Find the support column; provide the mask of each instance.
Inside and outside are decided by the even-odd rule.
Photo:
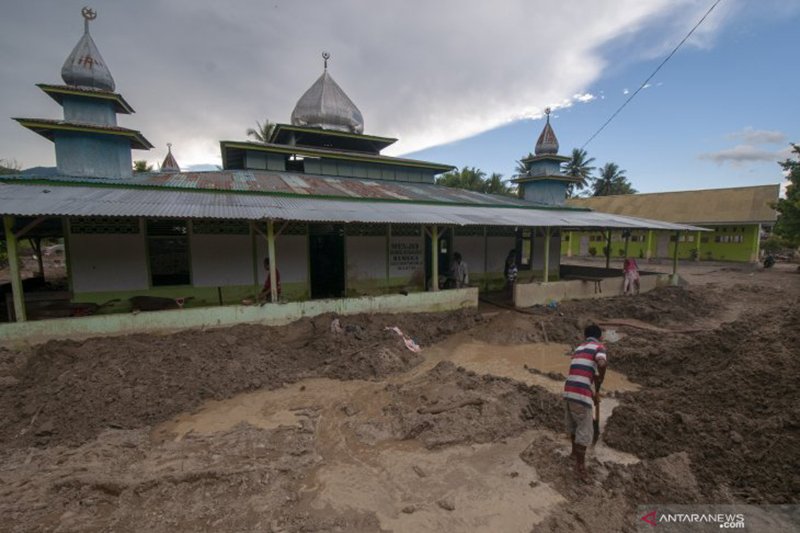
[[[645,254],[645,258],[648,260],[652,258],[651,251],[653,232],[652,230],[648,230],[647,235]]]
[[[567,257],[572,257],[573,253],[572,249],[574,236],[574,232],[570,231],[568,233],[568,240]]]
[[[673,264],[671,285],[677,285],[677,281],[678,277],[677,275],[678,265],[678,255],[679,245],[680,231],[676,231],[675,236],[675,245],[673,253]]]
[[[631,231],[627,229],[624,233],[625,237],[624,246],[624,255],[626,259],[628,258],[629,254],[629,244],[631,235]]]
[[[270,301],[274,303],[278,301],[277,280],[277,271],[275,247],[274,221],[271,219],[267,219],[267,226],[268,256],[269,257],[270,269],[269,273],[271,290],[270,293]]]
[[[756,234],[754,238],[754,243],[753,247],[751,251],[751,256],[750,258],[751,262],[759,262],[760,243],[761,231],[760,232],[761,224],[757,224],[755,228]]]
[[[18,322],[26,321],[26,315],[24,303],[24,298],[20,276],[19,259],[17,248],[17,240],[13,230],[14,217],[9,215],[4,215],[4,225],[6,240],[8,258],[14,309],[15,319]]]
[[[701,240],[702,232],[698,231],[697,231],[695,236],[696,242],[696,247],[695,245],[696,252],[696,256],[695,260],[699,262],[701,257]]]
[[[606,269],[610,268],[610,259],[612,250],[611,249],[611,243],[612,233],[609,229],[606,233]]]
[[[549,280],[549,264],[551,231],[551,227],[545,227],[544,230],[545,235],[544,250],[544,266],[543,279],[546,284]]]
[[[438,244],[438,239],[439,235],[438,230],[438,226],[434,225],[431,230],[431,283],[433,291],[439,291],[438,282],[439,273],[438,270],[438,257],[439,253]]]

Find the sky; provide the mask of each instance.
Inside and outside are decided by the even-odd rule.
[[[220,164],[219,140],[244,140],[246,129],[265,119],[286,124],[297,99],[322,73],[321,51],[330,52],[329,72],[360,109],[365,119],[365,133],[401,139],[383,153],[482,169],[512,177],[518,160],[532,150],[543,125],[543,108],[553,107],[552,122],[564,155],[581,146],[641,84],[714,2],[710,0],[513,0],[497,1],[245,0],[218,2],[201,0],[95,0],[97,19],[90,24],[92,35],[116,82],[116,88],[138,112],[119,116],[119,125],[141,131],[156,147],[148,152],[133,151],[134,160],[163,161],[168,141],[183,169]],[[800,70],[796,68],[796,52],[800,47],[800,3],[796,0],[722,0],[702,25],[630,104],[586,148],[596,165],[617,162],[640,193],[780,183],[784,179],[775,161],[788,157],[790,142],[799,142]],[[14,160],[23,168],[55,165],[53,144],[16,124],[10,117],[61,118],[61,108],[34,84],[61,83],[60,68],[84,30],[80,10],[88,0],[5,0],[0,26],[0,159]]]

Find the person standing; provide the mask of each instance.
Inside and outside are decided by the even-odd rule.
[[[469,276],[467,263],[463,260],[461,255],[459,252],[455,252],[453,256],[454,262],[451,268],[450,274],[455,288],[461,288],[469,286]]]
[[[623,294],[635,294],[639,294],[640,283],[639,278],[638,265],[635,259],[628,257],[623,261],[623,274],[624,278],[623,289]]]
[[[509,250],[509,252],[505,261],[504,270],[504,277],[506,281],[506,289],[511,297],[513,298],[513,287],[518,275],[518,269],[516,261],[516,249]]]
[[[263,287],[259,295],[259,300],[267,302],[271,301],[271,288],[270,265],[269,257],[265,258],[263,263],[266,274],[266,279]],[[276,286],[278,299],[280,299],[281,293],[281,288],[280,273],[276,266]]]
[[[584,331],[585,341],[575,349],[572,355],[569,373],[564,386],[563,397],[565,401],[565,416],[566,428],[572,443],[572,456],[575,460],[575,473],[581,481],[588,481],[588,475],[585,465],[585,453],[593,438],[593,408],[599,397],[596,393],[604,379],[607,365],[607,351],[601,341],[602,331],[600,327],[594,324],[586,327]]]

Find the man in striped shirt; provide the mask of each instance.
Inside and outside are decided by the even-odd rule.
[[[593,440],[593,421],[592,412],[595,401],[599,401],[593,389],[593,385],[600,386],[604,378],[607,364],[607,355],[605,346],[601,343],[602,331],[598,325],[590,325],[584,329],[585,341],[573,351],[568,377],[565,383],[563,395],[565,402],[565,417],[567,429],[572,441],[572,454],[576,462],[575,467],[576,473],[582,481],[589,480],[585,465],[585,456],[586,450]]]

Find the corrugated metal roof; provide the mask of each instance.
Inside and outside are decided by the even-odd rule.
[[[222,194],[209,192],[156,189],[37,185],[0,182],[0,213],[21,216],[124,216],[237,219],[253,220],[268,219],[315,222],[335,222],[507,226],[547,226],[577,228],[603,227],[608,228],[645,228],[675,230],[701,230],[695,227],[586,211],[540,209],[530,208],[401,203],[361,200],[306,198],[234,193]]]
[[[339,197],[445,203],[461,203],[481,205],[515,205],[529,207],[536,204],[514,197],[492,195],[426,183],[332,177],[300,173],[251,170],[224,170],[207,172],[175,172],[137,173],[131,178],[118,179],[111,178],[80,177],[57,175],[28,175],[2,176],[0,180],[21,182],[35,180],[43,180],[59,184],[99,184],[126,187],[150,187],[224,191],[242,191],[314,196],[319,197]]]
[[[690,191],[608,196],[570,199],[567,205],[590,208],[596,211],[633,216],[643,216],[664,221],[695,224],[752,223],[773,223],[777,218],[777,213],[770,205],[778,201],[779,185],[770,185]]]

